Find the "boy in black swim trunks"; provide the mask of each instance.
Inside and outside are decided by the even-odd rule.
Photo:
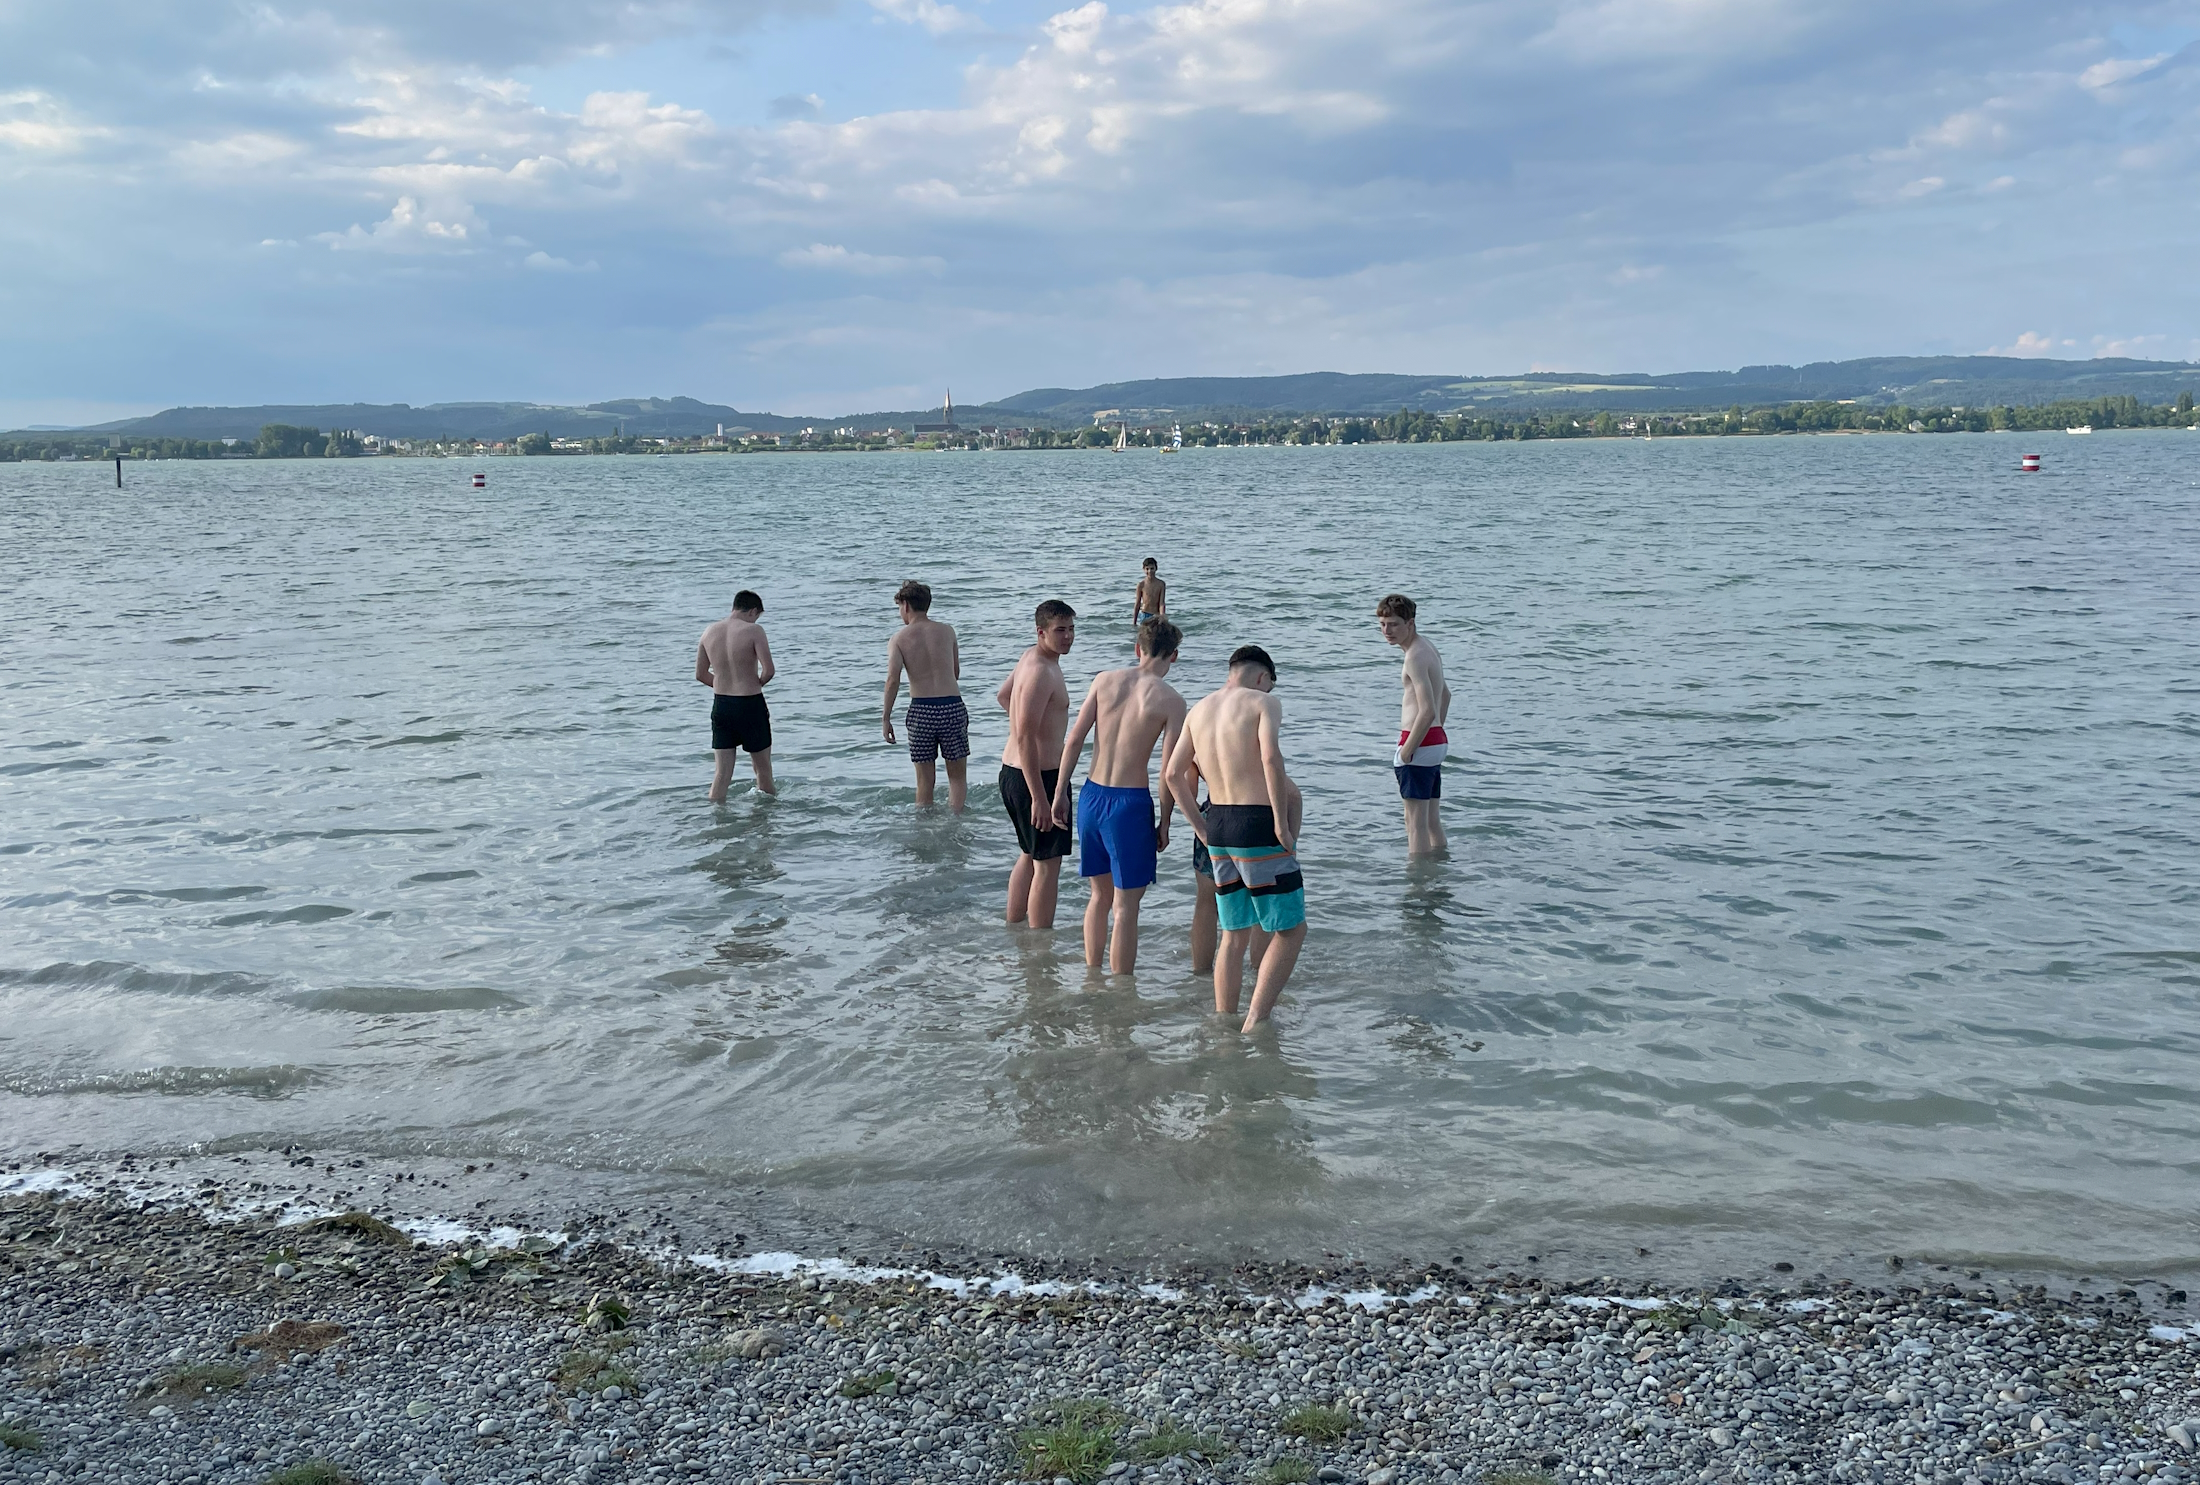
[[[1010,733],[1002,754],[999,781],[1003,803],[1016,834],[1020,849],[1009,879],[1005,916],[1007,923],[1049,929],[1054,925],[1061,863],[1071,849],[1074,797],[1064,796],[1059,820],[1056,809],[1059,762],[1068,725],[1069,697],[1059,662],[1075,642],[1075,612],[1067,603],[1049,599],[1035,610],[1036,639],[996,694],[996,702],[1010,715]]]
[[[711,719],[715,769],[708,797],[715,804],[725,799],[741,749],[749,751],[759,793],[775,794],[770,757],[772,738],[769,710],[761,690],[776,674],[767,638],[759,622],[764,602],[755,592],[745,589],[736,594],[731,615],[705,628],[697,650],[695,679],[714,691]]]

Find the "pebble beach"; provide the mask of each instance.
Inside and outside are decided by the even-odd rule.
[[[2188,1480],[2200,1421],[2196,1334],[2170,1321],[2186,1296],[2117,1286],[2080,1294],[1892,1259],[1882,1283],[1774,1274],[1779,1283],[1678,1288],[1592,1275],[1466,1274],[1446,1263],[1376,1273],[1347,1263],[1130,1276],[786,1253],[698,1254],[612,1236],[608,1222],[539,1232],[491,1218],[474,1226],[274,1194],[267,1178],[162,1186],[127,1161],[97,1174],[18,1162],[0,1181],[0,1481],[207,1485],[721,1480],[843,1485],[890,1481],[1361,1482],[1804,1481]]]

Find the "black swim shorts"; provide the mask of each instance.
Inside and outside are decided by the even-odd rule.
[[[712,746],[714,750],[745,749],[752,754],[769,750],[773,743],[768,705],[763,695],[739,696],[715,694],[711,714]]]
[[[1023,770],[1004,765],[1000,770],[999,781],[1002,800],[1016,832],[1020,851],[1036,860],[1056,859],[1068,856],[1072,847],[1072,830],[1067,822],[1044,833],[1035,833],[1032,818],[1032,801]],[[1042,782],[1051,797],[1058,785],[1059,772],[1056,768],[1042,771]],[[1071,804],[1075,803],[1073,788]]]

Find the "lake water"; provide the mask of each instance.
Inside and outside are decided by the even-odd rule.
[[[539,1173],[779,1196],[808,1212],[996,1250],[1119,1258],[1570,1254],[1674,1271],[1906,1254],[2078,1271],[2177,1273],[2200,1263],[2200,770],[2200,438],[2176,432],[2053,439],[1943,436],[1134,453],[219,463],[136,466],[1,465],[0,1146],[13,1151],[317,1148],[523,1159]],[[1309,941],[1272,1032],[1240,1036],[1189,972],[1187,838],[1166,852],[1135,981],[1087,978],[1071,886],[1052,936],[1000,924],[1012,840],[992,780],[1004,725],[990,698],[1050,595],[1082,614],[1070,683],[1128,658],[1132,583],[1152,553],[1189,637],[1177,679],[1196,698],[1246,640],[1276,654],[1291,770],[1305,787]],[[916,812],[907,760],[876,729],[893,587],[914,575],[961,632],[978,748],[967,815]],[[1399,685],[1371,606],[1393,588],[1416,596],[1456,693],[1445,803],[1454,859],[1409,869],[1389,767]],[[708,805],[707,693],[691,679],[695,634],[745,585],[767,597],[780,796]]]

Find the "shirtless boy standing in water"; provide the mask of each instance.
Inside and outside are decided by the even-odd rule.
[[[759,792],[775,794],[770,757],[772,738],[769,709],[761,691],[776,673],[766,635],[759,622],[764,605],[758,594],[745,589],[736,594],[730,616],[707,627],[701,635],[696,658],[695,680],[714,689],[711,719],[715,772],[708,799],[717,804],[725,799],[741,748],[749,751]]]
[[[1046,600],[1035,609],[1036,640],[998,690],[995,699],[1010,715],[1010,734],[1003,751],[999,781],[1003,803],[1018,837],[1019,852],[1009,880],[1005,921],[1050,929],[1054,923],[1060,866],[1073,844],[1070,817],[1066,810],[1057,820],[1054,808],[1059,775],[1057,768],[1068,720],[1068,695],[1059,659],[1070,651],[1075,637],[1075,611],[1061,600]]]
[[[1375,611],[1385,641],[1403,650],[1401,730],[1394,761],[1408,840],[1409,856],[1437,855],[1448,851],[1448,841],[1440,819],[1442,764],[1448,753],[1448,736],[1444,728],[1451,697],[1436,647],[1416,632],[1417,605],[1409,597],[1394,593],[1381,598]]]
[[[1179,654],[1181,632],[1165,619],[1154,618],[1141,625],[1137,640],[1139,659],[1136,667],[1103,672],[1094,679],[1061,751],[1056,814],[1066,818],[1069,812],[1069,784],[1088,732],[1094,736],[1094,760],[1076,810],[1077,831],[1084,837],[1081,871],[1091,888],[1083,924],[1086,965],[1099,968],[1108,949],[1113,972],[1128,973],[1135,968],[1139,907],[1145,891],[1155,881],[1157,852],[1166,848],[1173,800],[1165,781],[1159,813],[1149,783],[1149,765],[1157,742],[1162,742],[1164,760],[1176,744],[1186,712],[1185,699],[1164,680]],[[1108,929],[1111,908],[1114,914],[1112,946]]]
[[[1169,758],[1165,779],[1175,798],[1193,799],[1197,777],[1204,775],[1211,796],[1203,814],[1193,812],[1188,821],[1211,853],[1222,939],[1213,967],[1216,1013],[1236,1015],[1242,990],[1242,970],[1255,926],[1273,935],[1258,964],[1254,994],[1242,1027],[1248,1031],[1268,1017],[1295,966],[1305,934],[1303,880],[1295,854],[1296,836],[1292,790],[1280,749],[1281,704],[1272,695],[1275,665],[1264,649],[1249,644],[1232,653],[1227,684],[1189,709],[1180,742]]]
[[[1134,630],[1141,631],[1149,621],[1166,616],[1166,584],[1158,575],[1157,559],[1149,556],[1143,560],[1143,575],[1138,584],[1134,599]]]
[[[969,747],[969,714],[959,691],[959,649],[954,628],[930,619],[931,591],[923,582],[907,581],[894,594],[904,626],[890,639],[882,719],[885,742],[896,743],[893,711],[903,673],[906,669],[912,694],[905,720],[909,733],[909,749],[915,772],[916,803],[921,807],[933,805],[936,785],[936,760],[944,756],[949,780],[950,810],[959,813],[966,802]]]

